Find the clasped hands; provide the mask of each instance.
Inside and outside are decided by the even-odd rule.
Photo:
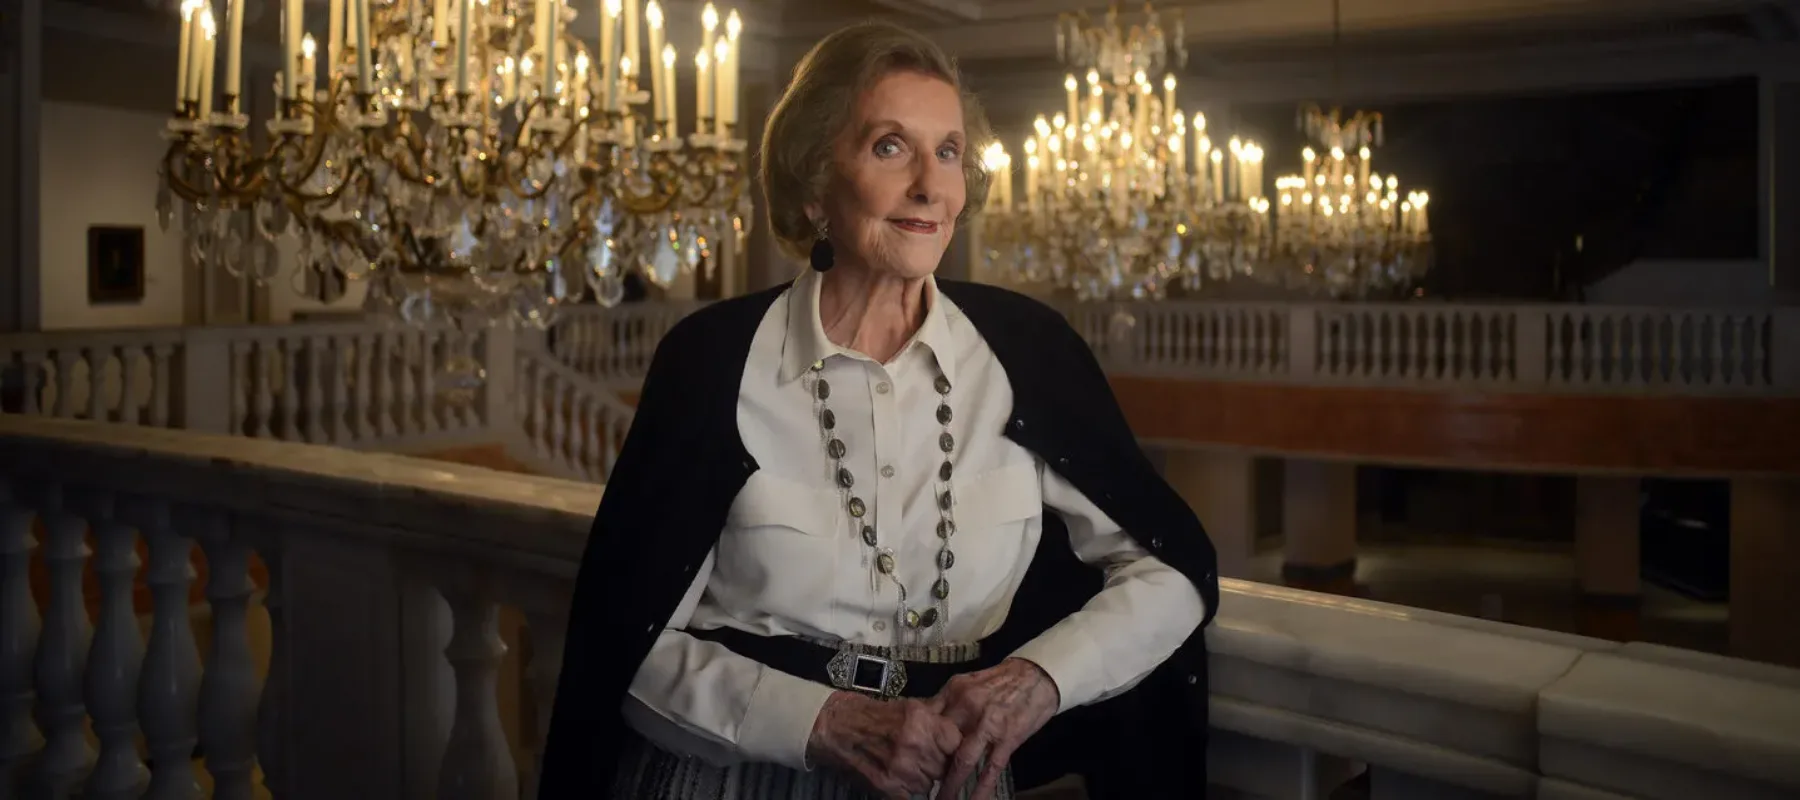
[[[852,692],[835,692],[826,703],[814,725],[807,750],[812,763],[836,767],[856,775],[884,797],[901,800],[929,794],[935,782],[947,800],[960,796],[960,789],[980,770],[970,800],[990,800],[1015,750],[1055,715],[1061,703],[1057,687],[1043,669],[1025,659],[1009,658],[993,668],[954,677],[934,698],[883,700]]]

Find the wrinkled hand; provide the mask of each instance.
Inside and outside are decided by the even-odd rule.
[[[963,738],[957,727],[941,716],[942,704],[935,700],[878,700],[861,694],[839,691],[830,696],[817,718],[807,747],[807,756],[813,763],[833,766],[857,775],[882,796],[900,800],[931,792],[934,781],[945,772],[950,754],[956,751]]]
[[[952,678],[935,699],[942,703],[943,715],[961,731],[961,742],[942,781],[943,792],[953,798],[979,766],[982,770],[970,800],[990,800],[1015,750],[1053,717],[1060,706],[1060,693],[1047,673],[1029,660],[1009,658],[993,668]]]

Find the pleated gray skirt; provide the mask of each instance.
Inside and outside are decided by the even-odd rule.
[[[615,800],[882,800],[878,795],[862,787],[856,779],[838,772],[821,769],[807,772],[767,763],[741,763],[721,768],[699,758],[671,753],[634,734],[621,755],[610,799]],[[1003,775],[995,797],[999,800],[1012,800],[1014,793],[1010,771]],[[962,793],[940,795],[940,800],[963,800],[973,788],[973,778]]]

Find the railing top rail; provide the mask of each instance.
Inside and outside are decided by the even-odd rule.
[[[254,514],[292,514],[324,532],[401,542],[523,563],[538,563],[558,575],[573,576],[603,487],[596,485],[390,454],[359,452],[328,446],[62,419],[0,415],[0,472],[24,479],[77,476],[84,486],[193,505]]]

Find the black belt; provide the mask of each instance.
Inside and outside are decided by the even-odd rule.
[[[858,691],[881,697],[927,698],[936,695],[952,677],[992,666],[986,654],[974,660],[957,663],[906,661],[819,644],[791,636],[769,637],[728,628],[685,631],[696,638],[721,644],[734,652],[787,674],[846,690]]]

